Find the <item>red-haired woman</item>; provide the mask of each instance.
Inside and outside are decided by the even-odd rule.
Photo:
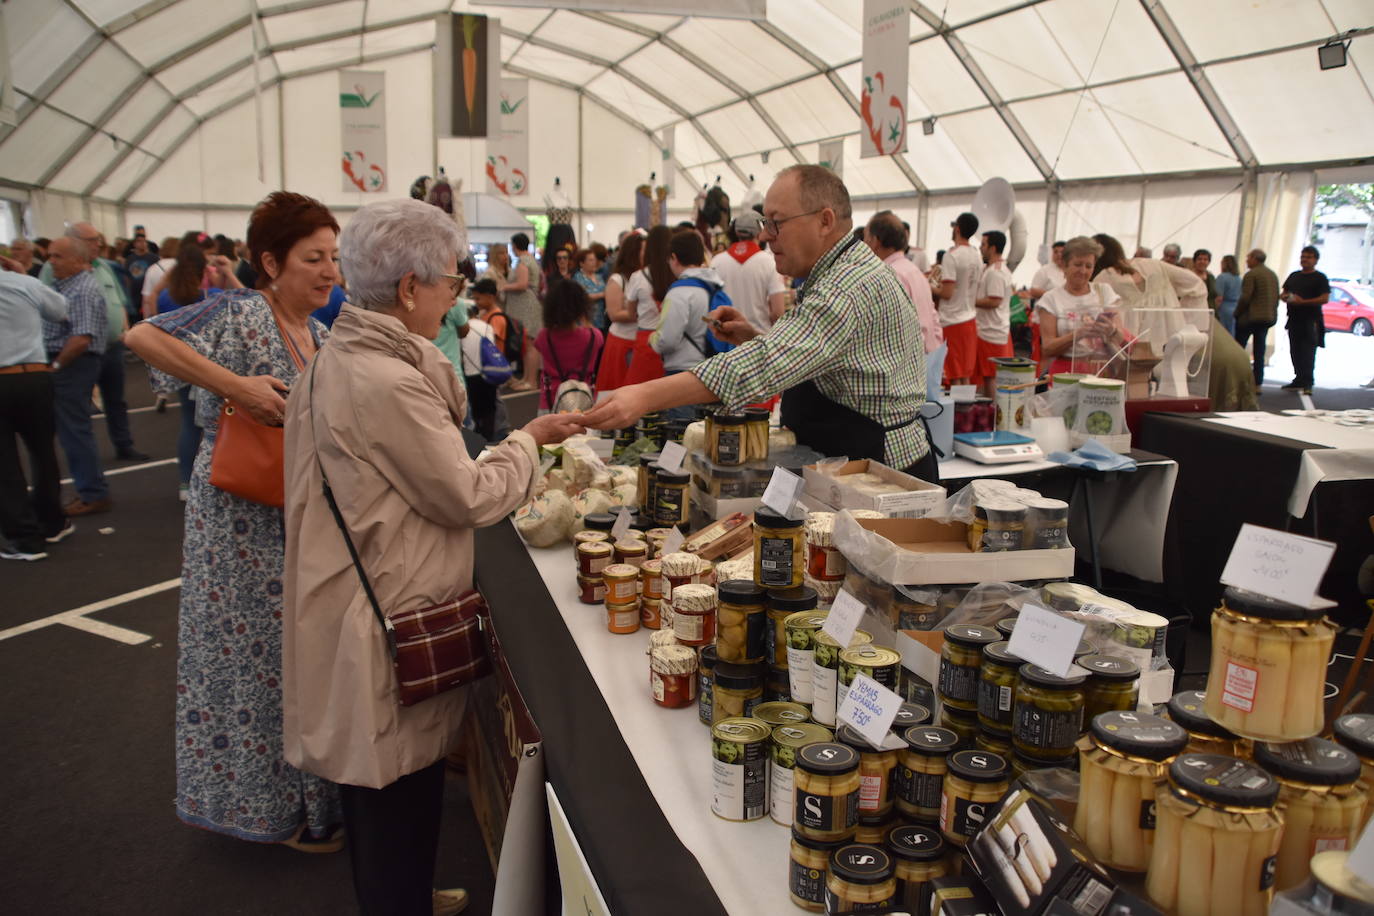
[[[282,509],[249,501],[212,485],[209,480],[221,409],[227,399],[264,425],[282,425],[286,393],[329,332],[309,314],[327,303],[338,277],[338,224],[325,205],[302,195],[278,191],[266,198],[254,211],[246,234],[259,290],[232,289],[144,321],[126,333],[126,344],[154,367],[195,387],[196,421],[204,429],[191,480],[185,517],[176,696],[176,812],[186,823],[250,841],[285,844],[302,851],[329,852],[342,848],[342,814],[336,785],[286,764],[283,754],[281,671],[284,549]]]

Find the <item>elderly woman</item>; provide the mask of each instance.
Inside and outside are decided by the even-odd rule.
[[[286,427],[287,541],[284,671],[286,756],[290,764],[340,783],[357,895],[362,913],[427,914],[445,902],[431,896],[440,820],[444,757],[454,750],[467,694],[461,687],[402,708],[387,643],[321,487],[325,474],[382,612],[395,614],[447,603],[473,588],[473,529],[498,522],[532,496],[539,470],[538,448],[582,429],[572,415],[542,415],[495,447],[481,464],[468,458],[460,428],[467,408],[463,386],[446,357],[432,342],[455,299],[457,257],[467,249],[463,234],[448,215],[431,206],[408,199],[366,205],[353,216],[339,241],[350,298],[333,327],[331,341],[290,394]]]
[[[284,762],[282,743],[281,643],[283,603],[283,513],[280,508],[248,501],[209,483],[222,406],[229,401],[264,425],[281,425],[286,405],[284,396],[328,333],[309,313],[324,304],[337,277],[337,224],[327,207],[298,193],[276,192],[259,204],[252,214],[246,237],[262,289],[234,289],[150,318],[127,332],[126,344],[153,367],[195,387],[196,422],[204,430],[191,475],[186,508],[179,618],[176,699],[176,811],[189,824],[251,841],[284,843],[304,851],[331,852],[343,847],[338,787]]]
[[[1071,372],[1076,362],[1085,371],[1092,371],[1088,360],[1106,361],[1124,344],[1123,329],[1115,312],[1121,299],[1108,283],[1091,283],[1098,257],[1103,247],[1091,238],[1078,236],[1063,245],[1064,283],[1049,290],[1036,303],[1040,323],[1042,360],[1049,360],[1048,371],[1052,373]]]
[[[1204,281],[1196,273],[1167,262],[1148,258],[1127,259],[1120,242],[1107,234],[1097,234],[1092,238],[1104,248],[1097,261],[1097,279],[1110,285],[1121,298],[1124,309],[1170,309],[1207,310],[1211,321],[1209,395],[1214,410],[1221,411],[1258,409],[1249,360],[1244,351],[1216,320]],[[1170,336],[1188,323],[1181,314],[1176,319],[1157,311],[1136,322],[1138,338],[1148,340],[1155,353],[1160,354]]]

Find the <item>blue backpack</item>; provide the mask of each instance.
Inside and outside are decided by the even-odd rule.
[[[721,307],[734,305],[723,287],[716,287],[697,277],[684,277],[675,280],[669,287],[689,286],[703,289],[709,293],[708,314]],[[719,340],[707,330],[706,339],[707,349],[703,350],[689,334],[685,334],[687,339],[705,358],[734,349],[734,345]]]

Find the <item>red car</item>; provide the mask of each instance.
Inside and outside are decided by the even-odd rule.
[[[1348,331],[1358,336],[1370,336],[1374,331],[1374,288],[1348,282],[1333,282],[1328,302],[1323,307],[1323,318],[1326,329],[1332,331]]]

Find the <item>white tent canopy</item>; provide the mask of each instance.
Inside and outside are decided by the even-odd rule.
[[[556,177],[603,241],[628,224],[633,188],[664,167],[658,145],[664,127],[675,130],[676,191],[669,206],[684,212],[699,185],[717,179],[737,200],[752,175],[761,187],[777,170],[798,161],[816,161],[818,140],[844,139],[844,177],[863,215],[885,205],[900,209],[918,237],[939,248],[948,222],[983,181],[998,175],[1014,183],[1034,240],[1108,230],[1130,246],[1176,240],[1227,251],[1258,238],[1266,207],[1302,211],[1317,169],[1374,163],[1374,5],[1358,0],[911,0],[909,118],[937,119],[933,135],[914,128],[905,155],[860,160],[857,106],[862,0],[768,0],[766,19],[710,18],[504,6],[448,0],[8,0],[1,6],[19,124],[0,126],[0,193],[29,204],[28,227],[51,235],[65,218],[86,216],[114,235],[142,222],[156,235],[194,225],[241,236],[248,209],[270,189],[284,186],[317,196],[345,214],[366,196],[341,190],[337,174],[337,68],[358,66],[387,71],[391,193],[399,195],[413,178],[443,165],[471,191],[483,191],[483,140],[434,140],[431,95],[435,15],[453,9],[499,17],[504,74],[531,78],[532,160],[529,192],[512,203],[537,210]],[[1319,71],[1315,47],[1350,31],[1349,66]]]

